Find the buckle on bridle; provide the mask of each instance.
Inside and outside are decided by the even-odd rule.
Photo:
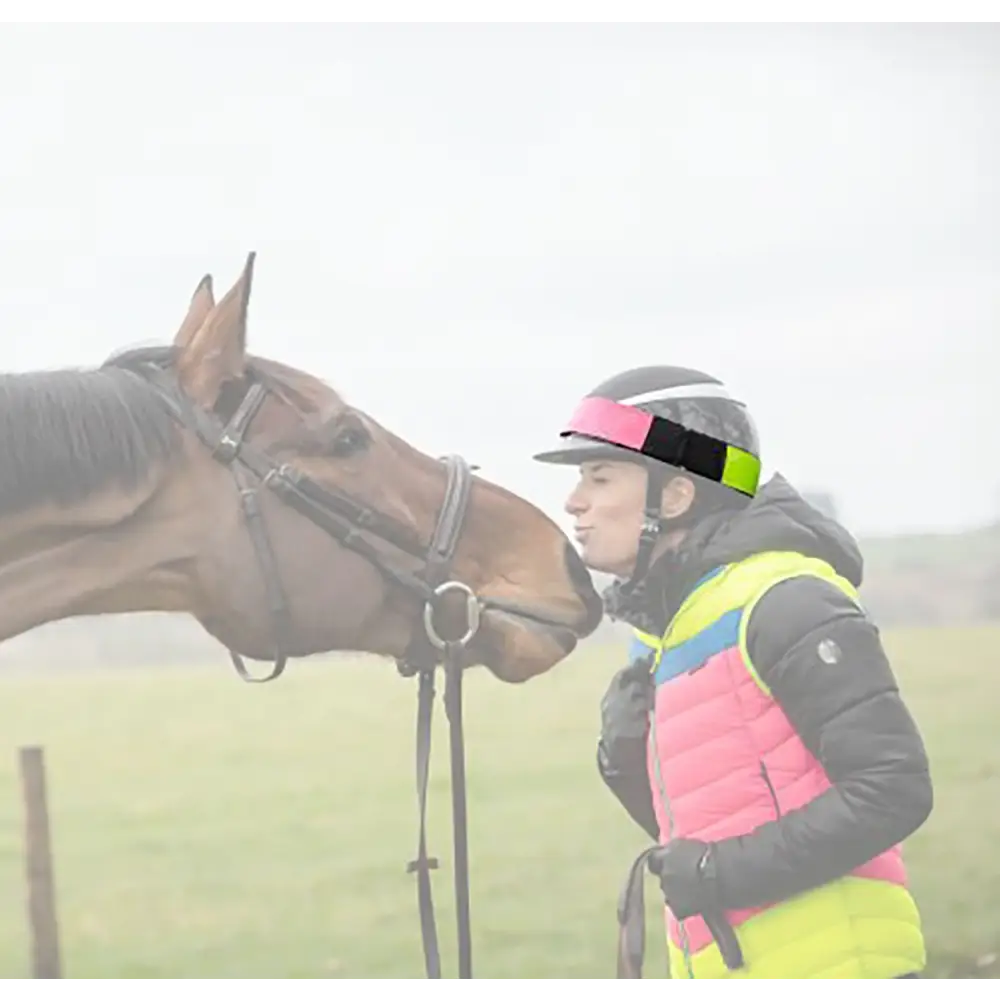
[[[448,648],[465,648],[479,630],[481,606],[474,592],[465,584],[455,579],[438,585],[424,605],[423,616],[426,635],[431,644],[442,651]],[[462,637],[456,640],[444,640],[437,631],[434,622],[434,615],[437,608],[437,601],[446,594],[456,590],[466,596],[466,614],[467,628]]]
[[[241,437],[235,437],[227,431],[222,436],[212,451],[212,456],[225,465],[229,465],[235,460],[239,453],[242,443]]]

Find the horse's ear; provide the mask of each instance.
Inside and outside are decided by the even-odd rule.
[[[192,296],[187,313],[174,338],[174,346],[179,350],[183,350],[202,326],[215,306],[212,277],[207,273],[198,284]]]
[[[199,327],[180,348],[177,363],[177,372],[182,385],[192,399],[207,407],[213,407],[224,382],[243,376],[246,359],[247,313],[253,275],[255,252],[248,255],[243,272],[219,303],[215,305]]]

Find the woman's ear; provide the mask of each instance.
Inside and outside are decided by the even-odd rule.
[[[687,512],[694,501],[697,487],[689,477],[682,475],[674,475],[669,481],[663,491],[663,496],[661,506],[661,513],[664,519],[674,519]]]

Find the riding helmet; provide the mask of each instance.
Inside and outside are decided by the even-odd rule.
[[[601,382],[586,395],[585,400],[596,398],[626,404],[694,431],[725,442],[759,459],[760,447],[756,426],[744,404],[733,397],[719,379],[698,370],[674,366],[645,366],[624,371]],[[563,436],[558,445],[533,456],[537,461],[556,464],[577,464],[603,457],[649,463],[655,460],[647,455],[579,433],[571,432]]]

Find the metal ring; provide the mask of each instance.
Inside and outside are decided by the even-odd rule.
[[[423,615],[426,635],[431,644],[442,651],[450,646],[465,647],[474,637],[480,628],[480,603],[473,591],[465,584],[455,579],[441,584],[434,589],[432,598],[425,603]],[[435,629],[433,619],[435,608],[434,600],[451,591],[458,591],[464,593],[466,597],[467,628],[465,633],[460,639],[450,641],[442,639]]]

